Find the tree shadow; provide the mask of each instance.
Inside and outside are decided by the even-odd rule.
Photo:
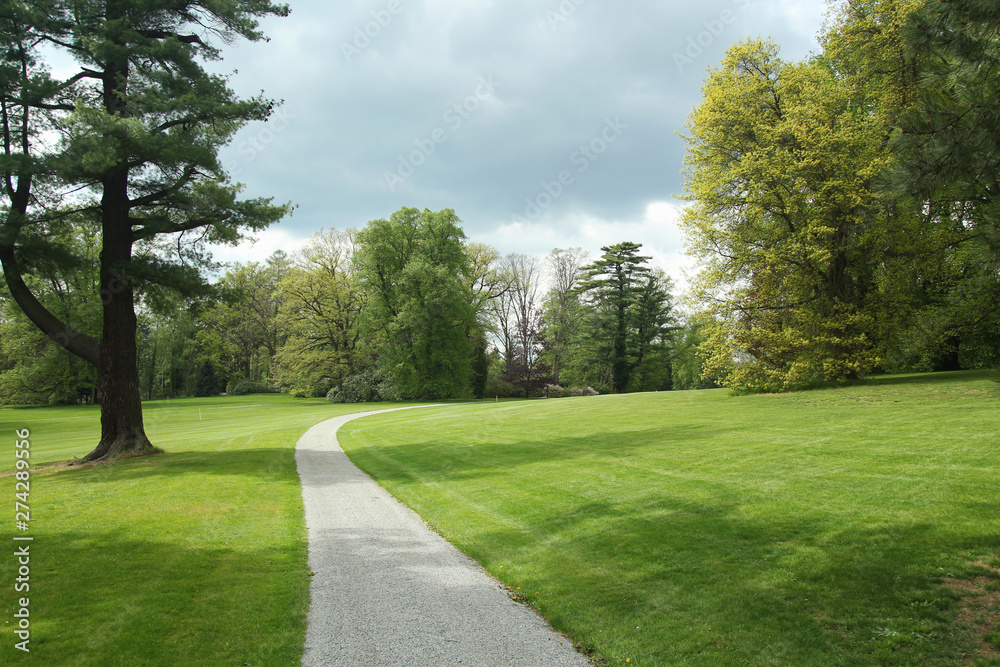
[[[689,497],[664,495],[643,504],[623,506],[610,501],[584,503],[523,527],[497,525],[463,540],[472,556],[493,560],[496,554],[478,552],[479,545],[504,545],[505,561],[530,564],[529,571],[553,573],[543,581],[526,581],[526,587],[544,589],[540,606],[557,628],[579,637],[606,620],[604,635],[631,647],[650,664],[953,664],[962,657],[963,644],[950,625],[951,598],[937,586],[942,550],[980,549],[999,543],[996,535],[984,533],[956,540],[946,527],[927,523],[866,526],[844,522],[842,517],[783,516],[776,520],[749,519],[735,498],[694,506]],[[592,616],[581,625],[579,617]]]
[[[58,465],[57,475],[78,475],[85,483],[115,483],[123,479],[148,479],[178,477],[195,474],[254,477],[262,481],[288,479],[291,474],[297,480],[294,450],[287,448],[259,448],[252,449],[182,452],[165,452],[150,456],[123,460],[108,464],[63,467]]]
[[[905,385],[952,384],[967,383],[971,381],[990,379],[993,371],[985,370],[975,371],[953,371],[885,376],[869,376],[863,381],[862,386],[892,386]]]
[[[624,461],[648,449],[656,441],[668,444],[708,441],[713,437],[729,433],[734,429],[721,425],[706,425],[673,425],[668,428],[634,429],[623,433],[606,433],[597,438],[544,435],[544,446],[536,439],[521,439],[503,442],[482,442],[460,447],[451,442],[436,439],[394,444],[390,447],[364,444],[351,445],[345,448],[346,455],[353,463],[378,480],[390,483],[411,481],[428,475],[436,481],[464,480],[497,475],[526,466],[566,462],[590,458],[597,462]],[[409,461],[419,461],[419,474],[410,471]]]
[[[140,539],[126,530],[97,530],[42,531],[30,545],[32,555],[30,581],[31,657],[43,664],[58,665],[177,665],[198,663],[267,665],[296,663],[301,654],[308,600],[308,576],[305,549],[293,553],[282,547],[250,548],[241,544],[220,548],[224,535],[184,536],[179,541]],[[5,642],[0,651],[0,664],[16,664],[13,642]],[[0,563],[5,580],[13,581],[10,557]],[[6,596],[3,605],[5,617],[14,618],[12,596]]]

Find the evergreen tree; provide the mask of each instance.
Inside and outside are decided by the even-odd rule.
[[[651,321],[659,319],[660,313],[644,312],[640,303],[644,294],[643,286],[649,284],[650,270],[646,264],[650,258],[638,254],[641,244],[624,242],[603,248],[601,258],[581,269],[581,276],[577,291],[583,296],[591,314],[587,321],[588,333],[598,345],[597,352],[610,365],[612,386],[615,392],[626,392],[633,371],[647,348],[639,329],[641,325],[651,326]]]
[[[222,383],[216,374],[214,365],[211,360],[205,360],[199,367],[195,385],[194,394],[197,397],[206,397],[215,396],[221,393],[223,388]]]
[[[155,452],[144,431],[137,363],[136,291],[144,285],[160,285],[191,293],[203,284],[195,266],[203,255],[185,241],[198,229],[197,242],[238,242],[242,229],[260,229],[284,216],[289,209],[263,200],[239,200],[240,186],[229,182],[216,153],[246,121],[267,119],[274,105],[264,98],[239,100],[228,87],[226,77],[207,73],[199,61],[220,59],[220,52],[207,38],[263,40],[256,21],[271,15],[287,15],[288,7],[263,0],[233,0],[222,2],[99,0],[29,0],[4,3],[0,16],[0,113],[3,147],[0,156],[4,200],[0,206],[0,260],[11,297],[37,327],[62,346],[98,368],[102,439],[84,461]],[[100,228],[99,291],[104,309],[100,338],[72,328],[38,300],[25,276],[46,272],[32,258],[53,252],[48,243],[50,229],[67,218],[67,209],[91,218]],[[77,71],[64,79],[53,78],[43,59],[43,49],[57,49],[77,61]]]
[[[905,37],[920,77],[919,100],[915,109],[901,119],[893,145],[900,160],[893,179],[898,190],[914,194],[927,200],[944,198],[953,203],[951,214],[993,254],[1000,257],[1000,4],[987,0],[951,0],[947,2],[928,2],[911,15]]]

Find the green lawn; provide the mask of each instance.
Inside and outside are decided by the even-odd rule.
[[[351,458],[452,541],[535,606],[585,650],[612,665],[833,665],[1000,664],[1000,632],[996,631],[1000,593],[1000,389],[985,373],[881,378],[859,386],[781,395],[734,396],[725,391],[666,393],[459,406],[371,417],[348,424],[340,437]]]
[[[8,506],[6,546],[0,559],[0,609],[5,620],[0,659],[2,665],[26,662],[42,665],[296,665],[301,658],[308,601],[307,549],[300,488],[294,461],[294,442],[313,424],[344,413],[363,410],[371,406],[335,406],[325,401],[303,401],[284,396],[248,396],[151,402],[143,405],[149,438],[168,453],[107,466],[78,469],[51,468],[33,472],[30,484],[31,530],[32,537],[30,569],[31,654],[15,650],[12,628],[15,600],[22,595],[13,592],[17,566],[13,554],[15,479],[10,475],[0,478],[0,493]],[[33,467],[87,454],[99,437],[98,408],[62,408],[0,409],[0,432],[8,446],[3,455],[2,472],[13,471],[15,430],[30,428]]]
[[[350,424],[344,438],[351,457],[595,656],[615,665],[730,665],[999,664],[1000,558],[1000,388],[985,375],[967,373],[885,379],[862,386],[775,396],[732,396],[725,390],[461,405],[373,417]],[[295,665],[301,656],[308,600],[305,533],[292,445],[309,426],[329,417],[378,406],[342,406],[275,395],[153,402],[145,405],[147,431],[169,453],[97,468],[36,470],[31,476],[31,655],[13,649],[15,558],[0,557],[4,627],[0,664],[105,665]],[[2,470],[13,471],[14,431],[30,428],[32,464],[43,467],[88,452],[98,437],[96,408],[0,408],[0,428],[10,444]],[[0,477],[13,525],[14,477]]]

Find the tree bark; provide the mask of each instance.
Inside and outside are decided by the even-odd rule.
[[[119,224],[115,224],[115,215],[105,219],[100,276],[103,305],[103,333],[100,345],[99,390],[101,409],[101,439],[97,447],[80,461],[80,463],[146,455],[162,451],[150,444],[144,430],[137,358],[137,320],[134,310],[134,288],[128,275],[121,270],[131,258],[132,245],[131,232],[126,213],[124,221],[118,216]],[[103,205],[110,212],[117,208],[128,208],[117,201],[113,191],[106,190]]]
[[[97,447],[79,462],[103,461],[157,453],[161,451],[150,443],[144,431],[137,357],[137,319],[135,313],[134,287],[128,268],[132,258],[133,233],[130,212],[128,155],[119,155],[120,164],[102,179],[103,190],[101,204],[102,234],[102,249],[100,255],[100,280],[103,309],[103,326],[100,344],[99,389],[101,408],[101,439]],[[129,117],[126,98],[129,67],[127,59],[109,61],[104,73],[104,107],[109,114],[123,118]],[[107,5],[107,19],[111,21],[122,17],[121,6],[110,0]]]

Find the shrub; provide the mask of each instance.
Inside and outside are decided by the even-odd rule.
[[[231,383],[227,388],[227,394],[232,395],[240,396],[252,394],[257,394],[278,393],[277,389],[268,383],[259,381],[241,380]]]
[[[565,396],[565,390],[560,385],[550,384],[546,386],[546,396],[553,398],[561,398]]]
[[[331,390],[335,388],[335,384],[333,380],[328,378],[324,378],[313,385],[309,392],[309,396],[313,398],[322,398],[327,396]]]
[[[491,398],[497,397],[501,398],[508,398],[521,395],[522,391],[512,384],[496,376],[491,373],[486,385],[484,392],[484,398]]]
[[[398,401],[402,399],[401,392],[391,380],[382,376],[378,371],[372,369],[350,376],[344,380],[341,387],[331,389],[326,396],[329,401],[336,403],[359,403],[389,401]]]
[[[585,391],[578,387],[571,387],[569,390],[569,394],[574,397],[585,396]]]
[[[593,388],[588,386],[584,391],[584,395],[589,396],[596,396],[600,394],[600,392],[599,392]]]

